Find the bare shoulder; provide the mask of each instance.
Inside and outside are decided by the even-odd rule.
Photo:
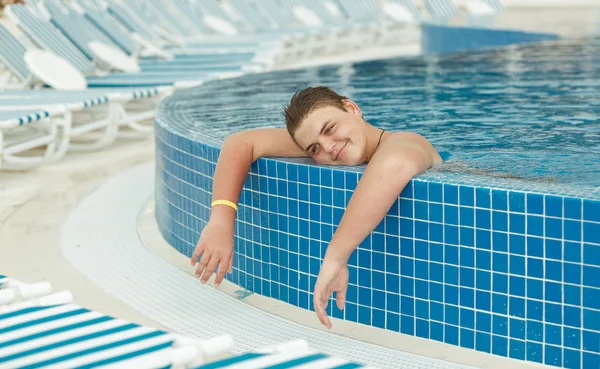
[[[441,162],[442,160],[439,154],[430,142],[423,136],[419,134],[411,132],[390,132],[388,136],[381,142],[381,149],[387,151],[388,150],[407,154],[412,156],[416,155],[421,157],[432,165],[437,162]]]

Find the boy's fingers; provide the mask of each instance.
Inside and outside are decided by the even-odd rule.
[[[232,274],[233,259],[233,255],[231,255],[230,258],[228,269],[228,273],[231,274]]]
[[[216,288],[220,285],[226,274],[228,266],[231,263],[227,260],[221,260],[218,267],[217,276],[216,276],[214,285]]]
[[[192,255],[190,261],[191,266],[193,266],[196,264],[198,257],[202,254],[204,249],[203,245],[198,245],[200,246],[197,246]]]
[[[203,254],[200,260],[195,273],[196,278],[199,278],[202,274],[207,265],[211,258],[209,254],[210,253],[203,253]]]
[[[322,292],[315,290],[314,303],[315,311],[321,323],[331,329],[331,323],[327,315],[326,310],[328,302],[328,299],[322,297]]]
[[[336,302],[337,306],[341,311],[344,307],[346,299],[346,295],[347,291],[348,290],[344,289],[339,291],[336,293]]]
[[[201,279],[201,283],[206,283],[210,278],[214,272],[219,261],[217,257],[213,257],[209,262],[203,274]]]

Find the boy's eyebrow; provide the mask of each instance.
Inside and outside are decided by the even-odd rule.
[[[324,130],[325,130],[326,126],[331,122],[331,119],[327,119],[323,124],[319,133],[319,135],[322,135]],[[310,148],[314,145],[316,144],[312,143],[308,145],[304,150],[308,152]]]

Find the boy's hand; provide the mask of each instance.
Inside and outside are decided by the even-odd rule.
[[[336,302],[339,309],[343,309],[345,304],[348,286],[349,274],[347,265],[332,258],[326,256],[322,264],[314,289],[314,307],[320,322],[329,328],[333,327],[327,315],[326,309],[328,304],[328,300],[334,291],[336,292]]]
[[[189,263],[194,266],[201,255],[195,274],[196,278],[201,278],[202,284],[206,283],[218,267],[217,275],[214,283],[214,287],[218,287],[222,281],[227,271],[232,272],[234,245],[234,232],[233,225],[228,225],[224,222],[222,223],[211,220],[204,229],[199,240],[196,248]]]

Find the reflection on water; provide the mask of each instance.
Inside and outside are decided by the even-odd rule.
[[[159,115],[173,129],[190,136],[205,135],[222,140],[231,132],[251,128],[284,125],[282,110],[294,92],[308,86],[327,85],[348,96],[359,104],[369,122],[384,129],[413,131],[424,135],[441,151],[448,152],[450,160],[433,169],[539,181],[600,186],[600,38],[552,42],[545,44],[514,46],[498,50],[459,53],[450,55],[376,61],[340,66],[333,66],[246,76],[239,79],[212,82],[193,90],[181,91],[163,103]]]

